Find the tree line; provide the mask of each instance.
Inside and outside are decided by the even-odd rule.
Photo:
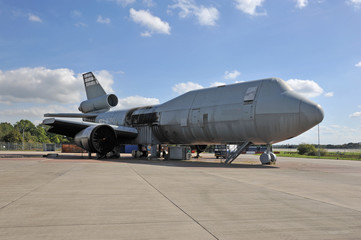
[[[0,122],[0,142],[4,142],[19,143],[23,142],[32,143],[68,143],[73,141],[72,139],[64,136],[50,133],[46,131],[51,127],[44,125],[40,124],[36,126],[29,120],[21,120],[13,124],[6,122]]]
[[[348,143],[344,144],[322,144],[321,143],[320,148],[329,149],[360,149],[361,147],[361,143]],[[298,145],[292,144],[289,144],[285,145],[273,145],[274,148],[289,149],[296,149],[300,146]],[[310,144],[308,145],[312,145],[317,148],[318,148],[318,145],[316,144]],[[299,145],[303,145],[305,144],[301,144]]]

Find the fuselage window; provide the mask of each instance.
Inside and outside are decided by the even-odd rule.
[[[253,87],[250,87],[248,88],[244,97],[244,102],[251,102],[255,99],[257,91],[258,86],[257,88],[257,86]]]

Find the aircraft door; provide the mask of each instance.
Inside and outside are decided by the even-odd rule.
[[[249,104],[243,105],[243,110],[242,119],[245,120],[252,120],[254,117],[254,107],[253,103],[251,104]]]
[[[246,92],[243,101],[243,110],[242,119],[245,120],[253,120],[254,118],[254,103],[255,101],[258,88],[258,86],[253,86],[255,87],[249,87]]]
[[[203,121],[200,109],[192,109],[191,112],[191,123],[193,127],[202,127],[203,125]]]

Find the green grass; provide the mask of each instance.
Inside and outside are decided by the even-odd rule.
[[[281,152],[277,154],[277,156],[282,157],[286,157],[305,158],[310,158],[329,159],[348,160],[354,160],[361,161],[361,152],[325,152],[327,153],[323,156],[317,157],[319,156],[313,156],[301,155],[296,152],[282,151]]]

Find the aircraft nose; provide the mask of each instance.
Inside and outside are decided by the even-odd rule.
[[[311,128],[316,125],[320,123],[323,119],[324,118],[324,114],[323,110],[320,105],[314,103],[309,101],[302,101],[301,99],[300,108],[300,122],[301,128]]]

